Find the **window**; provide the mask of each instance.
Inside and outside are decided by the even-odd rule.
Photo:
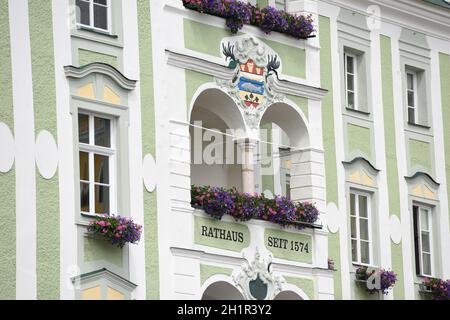
[[[346,103],[348,108],[357,110],[358,101],[357,88],[357,58],[354,54],[345,53],[344,59],[345,61],[345,77],[346,99]]]
[[[275,0],[275,7],[279,10],[284,10],[285,12],[286,8],[286,1],[284,0]]]
[[[432,224],[431,209],[427,207],[415,205],[413,206],[414,236],[415,255],[416,269],[416,274],[424,276],[432,276],[433,272],[432,235]]]
[[[87,113],[78,113],[79,140],[79,157],[80,179],[80,198],[81,212],[85,214],[108,214],[113,211],[114,175],[115,157],[113,127],[113,120]]]
[[[76,0],[77,12],[77,24],[82,26],[92,28],[90,29],[105,31],[110,32],[110,0]]]
[[[406,76],[407,74],[407,93],[406,91],[407,98],[408,118],[408,122],[411,123],[416,124],[418,119],[417,96],[417,75],[416,73],[411,71],[407,71]]]
[[[352,262],[358,264],[369,265],[373,262],[372,255],[371,222],[370,209],[370,196],[366,193],[351,191],[350,194],[350,215]]]

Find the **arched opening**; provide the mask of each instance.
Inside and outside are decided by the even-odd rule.
[[[266,110],[261,119],[260,126],[260,140],[258,152],[258,163],[257,167],[259,180],[259,186],[258,191],[267,194],[281,195],[292,199],[292,179],[294,168],[293,163],[298,163],[298,156],[294,159],[295,155],[298,155],[301,148],[309,147],[309,136],[306,124],[302,117],[301,113],[293,106],[283,103],[275,103]]]
[[[207,89],[200,94],[195,101],[191,113],[190,121],[191,153],[191,183],[197,185],[207,185],[224,187],[229,188],[236,187],[239,191],[242,187],[242,167],[237,160],[238,152],[237,153],[236,137],[245,134],[245,125],[240,111],[231,98],[219,89]]]
[[[301,296],[300,296],[296,293],[292,291],[282,291],[273,299],[276,300],[303,300]]]
[[[244,300],[244,298],[237,288],[228,283],[224,281],[219,281],[214,283],[207,287],[202,296],[202,300]]]

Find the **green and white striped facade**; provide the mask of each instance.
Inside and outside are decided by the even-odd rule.
[[[226,29],[224,19],[186,10],[180,0],[109,0],[109,33],[77,27],[75,0],[0,0],[0,234],[0,299],[184,299],[223,298],[253,299],[244,269],[265,274],[269,280],[267,298],[330,299],[426,299],[418,290],[422,278],[416,272],[414,208],[426,208],[430,223],[431,276],[448,280],[450,273],[450,120],[450,6],[445,1],[287,0],[286,9],[292,13],[313,13],[317,37],[302,41],[274,32],[268,35],[248,24],[235,36]],[[285,229],[265,221],[237,222],[227,217],[218,223],[190,206],[190,185],[204,183],[249,188],[240,167],[220,165],[198,167],[191,165],[193,122],[200,121],[209,128],[242,130],[236,148],[249,149],[248,139],[273,141],[270,161],[255,170],[250,189],[275,194],[286,193],[285,177],[290,176],[290,198],[315,202],[321,214],[322,229]],[[115,181],[111,199],[115,213],[131,217],[144,229],[140,243],[119,249],[86,233],[86,227],[92,217],[81,212],[79,114],[91,114],[112,119],[115,162],[110,171]],[[275,52],[281,62],[279,78],[272,83],[276,96],[255,127],[269,129],[269,135],[261,140],[224,84],[233,77],[222,53],[222,44],[246,42],[257,52]],[[387,296],[369,294],[355,280],[356,263],[352,260],[351,194],[364,194],[369,199],[371,256],[370,265],[396,271],[398,281]],[[359,109],[347,108],[345,53],[358,59]],[[268,246],[267,238],[282,238],[310,243],[313,251],[300,257]],[[244,240],[239,245],[201,236],[203,225],[242,233]],[[417,75],[418,123],[408,121],[408,70]],[[299,149],[287,159],[274,157],[276,142]],[[328,268],[328,257],[334,260],[336,271]],[[276,5],[273,0],[258,3]],[[281,136],[274,127],[283,129]]]

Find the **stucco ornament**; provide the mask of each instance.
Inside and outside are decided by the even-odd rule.
[[[15,155],[15,145],[14,138],[8,126],[4,123],[0,122],[0,172],[4,173],[9,172],[12,168],[14,163]]]
[[[262,258],[259,252],[256,252],[253,262],[246,262],[242,265],[241,270],[238,274],[233,275],[233,279],[237,287],[239,287],[247,300],[271,300],[275,298],[277,294],[281,292],[283,284],[286,281],[280,276],[275,275],[270,271],[271,259],[270,255],[265,259]]]
[[[224,88],[233,99],[238,106],[242,109],[246,123],[250,129],[258,129],[261,117],[267,107],[274,103],[284,101],[285,96],[273,90],[273,80],[277,78],[282,66],[277,53],[263,43],[251,36],[237,36],[239,37],[225,38],[222,42],[222,53],[229,68],[236,71],[235,75],[232,80],[215,79],[218,85]]]
[[[44,179],[49,180],[53,178],[56,173],[58,165],[58,148],[55,140],[52,134],[46,130],[42,130],[37,137],[36,142],[36,152],[35,156],[37,168]]]

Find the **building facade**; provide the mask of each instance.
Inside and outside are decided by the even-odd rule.
[[[431,294],[423,284],[428,278],[450,279],[450,261],[450,2],[443,0],[334,0],[247,1],[262,8],[268,5],[296,15],[312,15],[313,37],[300,39],[275,31],[268,33],[249,23],[233,34],[222,17],[192,10],[182,0],[0,0],[0,228],[3,238],[0,245],[0,299],[429,299]],[[227,188],[250,194],[264,194],[267,199],[287,199],[295,203],[311,203],[321,213],[316,221],[283,226],[266,219],[237,220],[226,214],[220,221],[191,203],[194,190],[202,185]],[[104,213],[129,217],[143,226],[140,243],[117,247],[88,231],[89,223]],[[395,271],[396,283],[385,294],[361,281],[357,274],[360,267]]]

